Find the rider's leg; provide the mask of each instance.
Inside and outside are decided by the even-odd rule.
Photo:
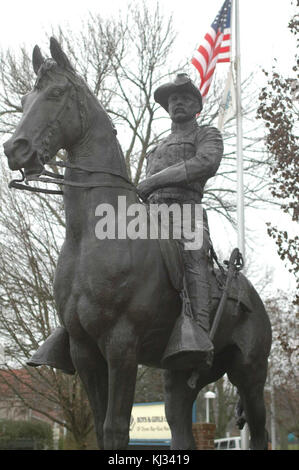
[[[204,248],[197,251],[185,251],[184,255],[185,275],[188,294],[190,301],[193,315],[198,325],[207,333],[209,332],[209,317],[211,310],[211,303],[210,288],[208,268],[208,257]]]
[[[209,236],[208,228],[204,225],[202,247],[198,250],[185,250],[184,246],[182,251],[183,255],[187,290],[190,301],[193,317],[199,327],[198,334],[200,334],[199,343],[203,352],[203,360],[210,366],[213,355],[213,344],[209,338],[211,303],[211,299],[209,277],[208,267],[209,259],[210,237]]]
[[[203,230],[202,237],[202,245],[196,249],[190,249],[190,242],[194,247],[194,244],[186,234],[183,225],[182,230],[182,236],[178,241],[181,246],[181,251],[183,259],[185,283],[185,292],[187,291],[190,306],[188,306],[185,297],[183,303],[182,313],[177,320],[163,357],[163,364],[166,368],[173,369],[184,369],[187,367],[204,369],[211,366],[213,358],[213,345],[209,337],[209,326],[211,306],[209,278],[208,266],[209,258],[210,240],[206,216],[202,221],[196,221],[197,227],[200,222]],[[191,222],[195,225],[195,219]]]

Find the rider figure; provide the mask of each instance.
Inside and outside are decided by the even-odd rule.
[[[162,85],[154,92],[154,98],[169,114],[172,122],[171,133],[156,147],[148,154],[147,163],[146,179],[138,185],[138,189],[143,197],[150,203],[159,204],[165,203],[169,205],[175,203],[182,205],[187,203],[193,205],[201,203],[205,184],[207,180],[216,174],[223,154],[223,141],[220,133],[216,128],[208,126],[198,126],[196,118],[197,114],[202,110],[202,98],[200,92],[187,75],[181,72],[173,82]],[[209,316],[211,308],[211,301],[208,268],[210,241],[208,223],[206,213],[203,210],[203,240],[202,247],[197,250],[182,250],[187,291],[191,306],[193,317],[197,325],[197,332],[199,347],[198,355],[201,366],[210,367],[213,355],[213,345],[208,335],[209,331]]]

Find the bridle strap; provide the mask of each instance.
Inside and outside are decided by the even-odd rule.
[[[88,182],[88,183],[65,180],[63,175],[44,170],[42,174],[38,176],[34,176],[30,177],[30,181],[39,181],[48,184],[48,183],[77,188],[88,189],[99,187],[105,187],[130,190],[133,191],[143,200],[136,187],[128,178],[120,173],[107,168],[86,168],[81,166],[77,166],[64,162],[57,162],[49,164],[50,165],[62,167],[83,171],[90,173],[99,173],[108,174],[122,179],[128,184],[124,185],[121,184],[115,185],[109,182]],[[61,190],[52,190],[45,188],[31,187],[26,179],[23,171],[19,170],[22,175],[22,179],[16,180],[12,180],[9,184],[9,188],[13,188],[32,192],[50,194],[62,195],[65,193]],[[22,184],[24,180],[26,184]],[[49,176],[49,178],[43,176]]]
[[[113,171],[109,168],[105,167],[91,168],[93,167],[85,167],[78,165],[73,165],[67,162],[56,162],[54,163],[48,163],[49,166],[58,166],[60,167],[72,169],[84,171],[90,173],[102,173],[107,174],[121,178],[136,189],[134,185],[126,176],[121,173],[114,170]]]
[[[123,185],[113,185],[112,183],[106,182],[94,182],[84,183],[66,180],[45,178],[46,177],[41,176],[39,177],[33,177],[29,180],[32,181],[38,181],[46,183],[51,183],[55,184],[81,188],[88,188],[103,187],[122,188],[126,189],[133,190],[132,187],[130,187]],[[135,186],[134,189],[136,189]]]
[[[26,184],[22,184],[23,181],[25,181],[25,176],[23,170],[18,170],[20,171],[22,175],[22,179],[16,179],[9,182],[8,187],[11,188],[33,192],[38,193],[52,194],[61,195],[63,194],[63,191],[59,190],[50,190],[46,188],[40,188],[29,186],[29,185],[26,181]]]

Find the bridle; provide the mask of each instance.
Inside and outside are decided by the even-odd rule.
[[[67,162],[47,163],[50,165],[82,171],[88,173],[98,173],[107,174],[121,179],[125,184],[120,183],[115,185],[108,181],[82,182],[67,180],[61,174],[48,171],[44,169],[41,175],[37,176],[31,176],[29,181],[37,181],[45,183],[49,183],[58,185],[84,189],[90,189],[98,187],[104,187],[124,189],[132,191],[136,193],[138,197],[143,200],[135,185],[125,176],[120,173],[104,167],[95,169],[73,165]],[[63,190],[55,190],[30,186],[28,181],[25,176],[23,170],[19,170],[22,176],[22,179],[14,179],[9,184],[9,188],[14,188],[16,189],[39,193],[61,195],[65,194]]]

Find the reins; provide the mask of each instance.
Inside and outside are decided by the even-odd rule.
[[[100,187],[120,188],[133,191],[142,199],[135,185],[125,176],[120,173],[104,167],[100,168],[86,168],[81,166],[77,166],[64,162],[57,162],[53,163],[48,163],[48,165],[55,166],[83,171],[89,173],[99,173],[108,174],[122,179],[127,185],[121,184],[115,185],[109,182],[80,182],[67,180],[61,174],[48,171],[44,169],[41,175],[37,176],[31,176],[28,182],[23,171],[24,170],[19,170],[22,176],[22,179],[14,179],[9,184],[9,188],[14,188],[16,189],[39,193],[61,195],[65,194],[63,190],[55,190],[30,186],[29,181],[37,181],[45,183],[55,184],[63,186],[68,186],[76,188],[89,189]]]
[[[9,182],[8,187],[11,188],[22,190],[24,190],[37,193],[52,194],[59,194],[59,195],[63,194],[63,191],[59,190],[52,190],[45,188],[39,188],[30,186],[28,182],[25,177],[23,170],[19,169],[21,170],[19,170],[22,176],[22,179],[15,179]],[[60,178],[63,175],[59,175]],[[25,180],[25,184],[21,184],[24,182]],[[46,172],[49,173],[53,173],[51,172]],[[53,182],[55,181],[50,181]]]

